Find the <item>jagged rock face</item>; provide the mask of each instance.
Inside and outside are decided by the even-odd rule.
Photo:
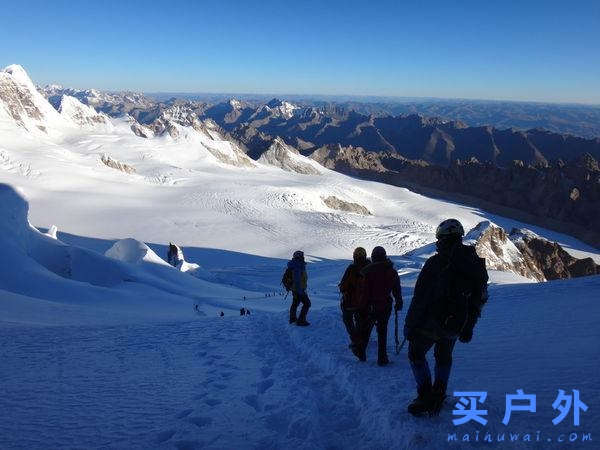
[[[340,144],[321,147],[311,154],[311,158],[318,162],[325,167],[334,170],[354,175],[360,175],[366,172],[378,173],[387,172],[387,170],[383,165],[379,156],[370,152],[366,152],[363,148],[343,147]]]
[[[101,155],[101,162],[108,167],[130,174],[136,172],[136,169],[132,166],[118,161],[105,154]]]
[[[179,132],[177,128],[174,123],[167,119],[161,117],[157,119],[151,124],[147,126],[152,132],[156,136],[161,136],[165,134],[170,135],[173,139],[177,139],[179,136]]]
[[[238,129],[230,133],[231,138],[237,142],[241,143],[247,150],[248,156],[257,161],[263,153],[269,149],[275,138],[258,131],[254,127],[246,126]]]
[[[537,166],[546,166],[549,161],[561,157],[570,158],[574,153],[588,152],[596,158],[600,158],[600,140],[566,136],[535,129],[524,131],[509,129],[500,130],[490,126],[469,127],[463,122],[424,117],[419,115],[377,117],[342,108],[300,108],[276,99],[255,109],[254,113],[231,117],[225,122],[223,111],[232,110],[231,105],[225,104],[207,109],[204,113],[229,130],[238,129],[249,126],[267,135],[281,137],[285,140],[300,139],[313,145],[313,149],[332,144],[339,144],[345,147],[361,147],[368,151],[379,152],[386,151],[399,154],[410,159],[421,159],[431,163],[446,166],[457,159],[468,160],[474,157],[483,162],[490,162],[499,166],[508,166],[516,159]]]
[[[528,230],[517,229],[513,229],[510,235],[511,239],[519,250],[530,259],[535,261],[547,280],[578,277],[583,276],[600,274],[600,265],[595,264],[592,258],[577,259],[569,254],[557,243],[543,238]]]
[[[298,151],[292,147],[285,144],[281,138],[276,138],[267,151],[265,151],[257,161],[261,163],[277,167],[287,171],[310,175],[318,175],[321,173],[315,162],[300,155]]]
[[[248,105],[235,99],[232,99],[227,102],[219,103],[210,107],[205,111],[205,115],[211,118],[221,125],[224,129],[229,130],[233,129],[238,124],[247,121],[254,112],[254,109]]]
[[[351,175],[401,186],[412,186],[418,188],[433,189],[441,193],[461,194],[468,196],[463,202],[479,205],[478,200],[490,202],[485,208],[492,211],[495,205],[499,208],[505,207],[524,212],[527,216],[519,218],[574,235],[596,246],[600,246],[600,172],[597,160],[590,154],[584,154],[572,161],[558,161],[545,167],[526,166],[522,161],[516,161],[509,167],[499,167],[491,163],[482,163],[474,159],[464,162],[456,162],[447,167],[434,165],[422,160],[411,160],[390,152],[375,153],[352,147],[328,146],[314,152],[312,157],[326,167]],[[504,215],[512,215],[515,211],[499,210]]]
[[[29,131],[39,130],[45,133],[49,122],[58,122],[62,121],[59,115],[37,90],[22,67],[17,65],[10,65],[0,72],[0,116],[4,115],[8,119],[13,121],[16,126],[23,128]]]
[[[150,138],[154,136],[154,135],[153,131],[149,128],[134,121],[131,125],[130,127],[133,132],[139,137],[146,138]]]
[[[364,215],[371,215],[371,212],[365,207],[357,203],[345,201],[334,196],[329,196],[322,199],[325,205],[332,209]]]
[[[534,258],[530,255],[525,254],[519,249],[515,245],[509,238],[504,229],[484,220],[466,234],[465,239],[466,243],[474,242],[478,255],[486,260],[486,265],[487,269],[511,272],[536,281],[546,281],[546,277],[537,264]]]
[[[577,259],[565,251],[558,243],[549,241],[526,229],[513,229],[509,235],[504,229],[488,221],[483,221],[468,232],[464,239],[465,243],[474,244],[479,256],[486,259],[486,265],[488,269],[512,272],[527,278],[538,281],[542,281],[600,274],[600,265],[595,264],[591,258]]]
[[[31,118],[37,120],[43,120],[43,114],[33,101],[26,91],[20,89],[19,85],[6,75],[0,73],[0,100],[5,106],[7,111],[19,126],[25,127],[25,117]]]

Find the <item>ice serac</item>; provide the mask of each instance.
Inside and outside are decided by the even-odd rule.
[[[135,264],[150,263],[168,266],[168,263],[162,259],[144,243],[132,238],[126,238],[115,242],[112,247],[105,252],[105,256],[128,263]]]
[[[81,293],[82,285],[76,282],[84,282],[96,286],[113,286],[122,282],[125,276],[119,267],[105,263],[106,258],[93,252],[77,247],[68,246],[53,236],[55,230],[51,229],[49,235],[41,233],[28,222],[28,203],[22,195],[10,185],[0,184],[0,202],[4,209],[0,222],[0,245],[3,250],[0,254],[0,263],[4,269],[0,272],[0,289],[19,294],[46,299],[65,297],[69,291]]]
[[[286,144],[281,138],[277,137],[273,141],[269,148],[259,157],[258,162],[268,165],[275,166],[287,171],[310,175],[317,175],[322,173],[320,165],[314,161],[301,155],[296,149]]]
[[[3,303],[3,307],[9,307],[3,314],[17,313],[18,320],[27,323],[42,323],[49,324],[62,321],[58,316],[64,315],[67,322],[85,320],[90,317],[102,314],[104,320],[111,321],[120,314],[136,321],[142,316],[155,321],[163,314],[174,317],[188,318],[193,314],[199,314],[200,310],[192,311],[192,303],[198,304],[200,292],[220,293],[225,296],[239,297],[239,291],[182,274],[157,256],[146,244],[132,239],[125,239],[115,243],[106,256],[91,250],[56,239],[54,226],[46,235],[30,225],[28,218],[29,206],[23,195],[15,188],[6,184],[0,184],[0,204],[3,208],[0,223],[0,300],[5,300],[4,295],[15,296],[28,303],[23,306],[13,305],[18,311],[12,311],[8,303]]]
[[[37,90],[24,69],[19,65],[11,65],[0,71],[0,126],[4,129],[12,130],[21,129],[33,134],[56,134],[60,128],[68,125],[60,115]]]
[[[58,239],[57,237],[58,229],[56,225],[52,225],[45,234],[50,237],[54,239]]]
[[[176,269],[180,271],[201,279],[211,279],[213,278],[212,274],[204,269],[198,264],[186,261],[184,256],[183,249],[179,246],[175,244],[169,244],[174,246],[176,250],[176,254],[173,259],[173,261],[169,261]]]

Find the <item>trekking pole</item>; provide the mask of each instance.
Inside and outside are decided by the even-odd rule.
[[[285,296],[283,300],[285,301],[287,298],[289,294],[289,291],[287,291]]]
[[[395,353],[399,355],[401,348],[398,335],[398,312],[399,311],[395,310]],[[402,344],[403,347],[404,344],[405,339]]]
[[[406,342],[406,338],[404,338],[402,342],[398,348],[398,345],[396,345],[396,354],[400,354],[399,353],[402,349],[404,346]]]

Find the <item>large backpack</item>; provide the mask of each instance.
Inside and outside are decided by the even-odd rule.
[[[292,290],[293,286],[293,274],[292,269],[288,267],[283,274],[281,282],[284,287],[288,292]]]
[[[439,296],[435,311],[436,319],[442,330],[449,336],[457,336],[468,327],[473,327],[481,313],[482,308],[487,300],[487,284],[488,278],[485,266],[485,259],[475,256],[468,271],[462,265],[454,264],[448,264],[443,270],[441,275],[438,279],[439,287]]]
[[[351,311],[358,310],[363,308],[365,299],[363,294],[365,278],[361,271],[361,266],[357,266],[354,263],[345,273],[343,278],[338,286],[342,295],[342,301],[341,305],[344,310]]]

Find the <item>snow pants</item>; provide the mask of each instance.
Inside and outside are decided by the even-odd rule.
[[[444,339],[434,340],[428,337],[421,335],[416,335],[409,343],[408,356],[419,394],[426,392],[432,388],[431,380],[431,374],[425,354],[434,346],[435,370],[435,379],[433,388],[443,394],[445,394],[452,365],[452,354],[456,339]]]
[[[376,328],[378,339],[378,361],[387,361],[387,337],[388,323],[391,313],[391,307],[385,308],[387,309],[372,312],[370,316],[366,318],[367,322],[363,328],[363,335],[361,341],[362,349],[366,354],[366,350],[373,327]]]
[[[357,310],[355,309],[349,310],[342,307],[342,319],[349,337],[352,344],[355,345],[359,344],[364,333],[363,331],[366,325],[367,319],[367,315],[365,310]]]
[[[293,293],[293,298],[292,303],[290,309],[290,320],[296,321],[297,315],[297,309],[300,304],[303,304],[300,312],[300,316],[298,317],[298,321],[302,322],[306,320],[306,317],[311,304],[310,300],[306,293],[299,294]]]

